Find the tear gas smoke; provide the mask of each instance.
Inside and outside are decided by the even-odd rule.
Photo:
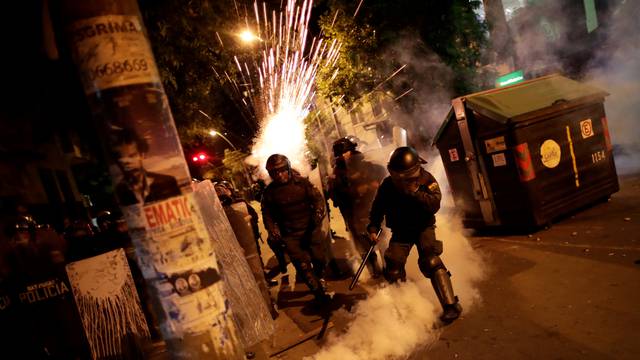
[[[366,300],[359,302],[350,315],[352,321],[344,333],[329,338],[327,346],[311,358],[315,360],[336,359],[348,360],[381,359],[401,359],[409,357],[412,352],[435,343],[441,332],[435,328],[442,310],[429,280],[424,278],[417,265],[417,252],[414,247],[409,257],[406,267],[408,278],[406,283],[380,286]],[[482,255],[473,249],[465,236],[460,221],[455,217],[453,209],[445,206],[437,215],[436,237],[444,242],[444,252],[441,256],[452,276],[453,288],[463,307],[463,316],[473,310],[481,300],[477,285],[487,274],[486,264],[482,260]],[[429,170],[439,181],[443,194],[443,204],[452,204],[444,174],[444,169],[439,157],[429,158]]]
[[[451,105],[450,101],[453,96],[454,73],[440,58],[435,52],[428,48],[417,33],[407,32],[384,51],[383,58],[391,58],[398,63],[407,65],[386,84],[394,94],[402,94],[411,89],[412,91],[406,95],[395,100],[393,106],[389,106],[385,109],[389,112],[389,127],[396,125],[407,130],[408,138],[408,145],[412,146],[424,153],[431,150],[430,142],[440,126]],[[382,73],[390,73],[393,69],[393,64],[383,65]]]
[[[329,340],[331,344],[311,358],[316,360],[333,359],[352,360],[401,358],[412,352],[418,345],[433,342],[437,337],[437,332],[430,328],[437,318],[437,307],[424,296],[424,289],[413,281],[398,285],[392,285],[380,288],[368,299],[359,303],[353,314],[353,321],[344,335]]]
[[[614,145],[614,157],[617,169],[620,174],[637,173],[640,169],[640,143],[639,139],[640,131],[638,125],[637,117],[640,112],[640,52],[640,24],[637,19],[640,15],[640,4],[636,1],[623,1],[617,8],[612,11],[610,16],[606,21],[610,24],[605,45],[598,51],[587,78],[595,85],[609,92],[610,96],[606,98],[605,109],[612,141]]]

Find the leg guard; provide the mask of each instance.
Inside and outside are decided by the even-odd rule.
[[[312,267],[311,263],[307,262],[303,262],[299,264],[298,269],[299,272],[302,276],[303,280],[310,290],[318,300],[325,300],[327,297],[324,286],[320,280],[315,274]]]
[[[287,262],[285,256],[285,251],[281,243],[274,242],[270,239],[267,239],[267,243],[273,252],[276,258],[278,265],[279,272],[283,274],[287,273]]]
[[[454,294],[450,277],[451,276],[439,256],[431,255],[419,260],[419,267],[424,276],[431,279],[432,285],[441,304],[444,308],[448,305],[452,305],[458,302],[457,298]]]
[[[390,283],[394,283],[399,280],[403,282],[406,281],[406,273],[404,268],[404,264],[402,264],[389,258],[385,258],[386,265],[384,269],[384,276],[386,280]]]
[[[413,245],[394,241],[393,236],[389,246],[384,254],[385,263],[384,274],[385,279],[390,283],[394,283],[399,280],[405,282],[406,278],[405,266],[407,258]]]
[[[429,258],[429,263],[431,267],[430,277],[431,279],[432,285],[443,308],[443,313],[440,319],[445,323],[449,323],[458,318],[462,311],[462,307],[459,303],[458,297],[454,295],[452,284],[450,279],[451,275],[446,268],[438,256],[433,256]]]

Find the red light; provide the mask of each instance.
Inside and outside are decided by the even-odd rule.
[[[209,158],[208,154],[205,152],[200,152],[193,154],[192,159],[192,161],[195,163],[206,163],[208,158]]]

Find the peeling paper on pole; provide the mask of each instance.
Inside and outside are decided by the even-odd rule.
[[[195,197],[203,218],[205,225],[215,250],[217,260],[221,266],[221,275],[224,281],[224,294],[228,300],[233,311],[233,315],[243,343],[246,347],[254,345],[270,337],[275,332],[275,324],[271,316],[264,299],[257,285],[256,280],[245,258],[245,254],[236,237],[217,196],[213,184],[209,181],[204,181],[195,185]]]
[[[129,225],[129,232],[135,245],[139,266],[145,278],[157,293],[165,315],[160,325],[162,333],[168,342],[178,341],[188,346],[182,348],[194,350],[193,356],[216,354],[217,358],[237,358],[234,347],[237,337],[231,316],[231,310],[224,296],[222,278],[213,246],[203,222],[193,193],[142,206],[136,205],[123,208]],[[192,343],[193,347],[187,345]]]
[[[152,83],[160,83],[160,79],[150,46],[147,40],[139,17],[132,15],[104,15],[80,20],[74,23],[67,29],[73,57],[78,66],[85,93],[90,94],[102,90],[115,87],[137,84]]]

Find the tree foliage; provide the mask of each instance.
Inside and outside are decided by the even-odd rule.
[[[174,117],[183,145],[187,148],[199,147],[203,143],[209,129],[225,129],[233,132],[244,138],[251,139],[255,129],[243,113],[242,105],[231,95],[225,77],[216,77],[216,71],[220,74],[227,72],[233,77],[235,70],[233,63],[233,54],[242,54],[247,51],[238,47],[234,38],[234,34],[242,23],[231,1],[199,0],[182,1],[178,0],[141,0],[140,5],[163,83],[171,105]]]
[[[403,38],[417,36],[424,46],[437,54],[443,62],[451,68],[455,75],[454,88],[457,94],[463,94],[476,89],[478,84],[476,72],[479,67],[483,48],[486,42],[486,24],[478,19],[475,11],[482,2],[475,0],[455,0],[451,1],[431,0],[399,0],[391,2],[383,0],[372,0],[364,2],[356,15],[354,15],[359,2],[340,0],[327,0],[324,6],[328,9],[320,18],[319,23],[323,38],[330,40],[337,39],[343,43],[337,75],[326,70],[321,72],[318,84],[320,94],[347,105],[372,90],[401,65],[390,49]]]
[[[375,28],[367,22],[368,18],[348,16],[356,10],[352,3],[332,2],[329,10],[319,18],[318,22],[325,39],[336,40],[341,44],[340,55],[335,68],[320,68],[317,84],[318,90],[322,95],[334,100],[339,99],[344,103],[350,104],[358,98],[360,94],[374,86],[375,81],[379,79],[380,75],[374,71],[378,45]]]

